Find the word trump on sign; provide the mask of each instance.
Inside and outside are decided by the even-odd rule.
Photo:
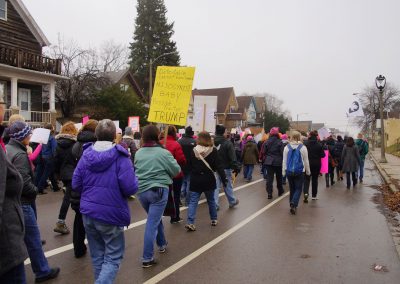
[[[154,88],[149,113],[148,121],[160,123],[184,126],[186,125],[188,109],[191,95],[195,69],[194,67],[181,67],[159,66],[157,70]]]

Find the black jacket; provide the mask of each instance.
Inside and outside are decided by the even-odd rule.
[[[210,170],[201,159],[197,159],[193,151],[191,152],[191,156],[187,163],[189,168],[190,174],[190,191],[199,192],[211,191],[215,190],[216,186],[216,180],[215,176],[213,172],[217,172],[220,176],[224,184],[226,184],[226,177],[223,166],[219,160],[219,156],[215,147],[213,150],[205,159],[210,166],[213,171]]]
[[[72,148],[72,155],[74,160],[76,164],[75,163],[76,166],[83,153],[83,145],[87,143],[94,143],[96,140],[95,134],[93,132],[87,131],[83,131],[79,133],[77,137],[77,141]],[[80,205],[80,193],[72,190],[71,193],[70,199],[71,203],[71,208],[76,211],[79,211]]]
[[[76,138],[74,136],[61,134],[56,136],[57,144],[56,152],[55,157],[55,172],[59,174],[61,181],[71,181],[76,166],[76,162],[72,154],[72,150],[73,146],[76,142]]]
[[[196,145],[196,143],[195,139],[191,136],[183,135],[181,139],[178,140],[178,143],[181,145],[186,161],[188,161],[191,159],[191,155],[193,151],[193,149]],[[184,174],[186,175],[190,173],[190,170],[188,164],[185,164],[185,165],[181,167]]]
[[[24,241],[24,236],[25,232],[24,227],[24,220],[21,205],[21,195],[23,187],[23,181],[21,176],[15,167],[8,161],[2,148],[0,146],[0,275],[20,264],[27,258],[27,253]],[[1,137],[3,130],[0,124],[0,137]]]
[[[229,169],[238,170],[240,169],[240,165],[237,161],[235,152],[233,144],[224,137],[221,135],[216,135],[214,139],[214,144],[218,151],[218,158],[224,169]]]
[[[343,141],[337,141],[334,146],[333,149],[332,153],[333,157],[339,161],[340,161],[345,144]]]
[[[282,142],[279,138],[275,136],[271,136],[264,144],[264,156],[265,154],[264,164],[270,166],[274,166],[281,167],[283,163],[283,153],[284,147]]]
[[[10,140],[6,147],[7,151],[7,157],[9,160],[15,167],[18,171],[22,177],[23,181],[23,188],[22,192],[21,199],[22,204],[31,204],[35,201],[36,197],[38,191],[36,186],[34,184],[34,177],[31,165],[28,158],[27,149],[25,145],[18,141],[14,139],[10,139]]]
[[[315,173],[317,170],[319,173],[321,166],[321,158],[325,157],[325,154],[323,146],[318,142],[316,138],[311,137],[305,142],[305,146],[307,147],[310,166],[311,172]]]

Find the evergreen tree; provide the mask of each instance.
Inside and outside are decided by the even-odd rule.
[[[152,84],[154,84],[155,75],[157,66],[179,66],[180,62],[180,57],[177,51],[176,43],[171,38],[174,32],[173,29],[174,23],[168,23],[166,15],[167,11],[163,0],[138,0],[137,7],[137,17],[135,21],[135,29],[133,41],[130,45],[131,52],[130,57],[130,67],[137,76],[138,82],[142,88],[144,94],[148,94],[149,76],[149,65],[150,59],[154,60],[161,55],[167,53],[175,52],[175,53],[162,57],[153,64],[153,80]]]
[[[271,128],[274,127],[279,127],[279,129],[281,133],[285,133],[290,127],[290,123],[287,117],[286,117],[282,114],[278,114],[272,111],[268,110],[265,111],[264,120],[264,127],[266,132],[268,133]]]

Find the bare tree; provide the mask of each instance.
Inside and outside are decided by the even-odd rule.
[[[48,53],[54,58],[60,58],[62,61],[62,75],[69,78],[69,80],[61,80],[57,82],[56,89],[56,99],[60,106],[63,117],[70,117],[74,112],[77,105],[93,101],[95,94],[102,88],[111,84],[105,73],[109,71],[116,71],[126,65],[127,59],[127,49],[122,45],[118,45],[111,41],[106,42],[100,47],[99,51],[95,49],[84,49],[71,40],[67,41],[59,37],[58,44],[51,47]]]
[[[289,119],[291,115],[289,110],[283,108],[284,101],[276,96],[276,95],[271,94],[264,92],[266,93],[260,93],[250,94],[244,93],[241,95],[245,96],[264,97],[265,99],[266,108],[269,112],[270,111],[279,115],[281,114]]]
[[[104,42],[100,47],[99,52],[99,63],[101,67],[102,72],[115,71],[123,69],[128,67],[129,54],[129,50],[127,46],[122,44],[116,44],[113,40],[109,40]]]
[[[367,132],[376,125],[376,121],[379,117],[379,97],[380,95],[378,89],[374,86],[368,86],[359,95],[361,104],[363,107],[364,117],[357,119],[357,123],[359,127],[361,127],[363,132]],[[400,103],[400,91],[397,87],[388,82],[383,95],[383,102],[384,112],[388,112],[395,111],[398,107]]]

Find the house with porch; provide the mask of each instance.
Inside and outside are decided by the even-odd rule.
[[[238,111],[239,107],[235,94],[233,86],[226,88],[204,89],[194,89],[192,92],[192,97],[199,96],[217,96],[217,113],[215,114],[215,118],[206,118],[209,119],[217,119],[216,123],[224,125],[228,129],[239,127],[243,127],[242,126],[244,122],[243,117],[243,113]]]
[[[239,113],[243,113],[243,119],[244,119],[242,127],[252,127],[256,128],[258,127],[262,127],[262,123],[258,118],[257,103],[254,96],[239,96],[237,97],[238,107],[239,105],[238,110]]]
[[[55,97],[55,86],[57,80],[69,78],[61,76],[61,59],[56,59],[43,56],[42,52],[42,48],[50,45],[50,43],[28,11],[26,7],[21,0],[0,0],[0,97],[3,97],[6,105],[5,123],[12,114],[21,114],[32,126],[40,126],[46,123],[51,123],[55,125],[56,118]]]

